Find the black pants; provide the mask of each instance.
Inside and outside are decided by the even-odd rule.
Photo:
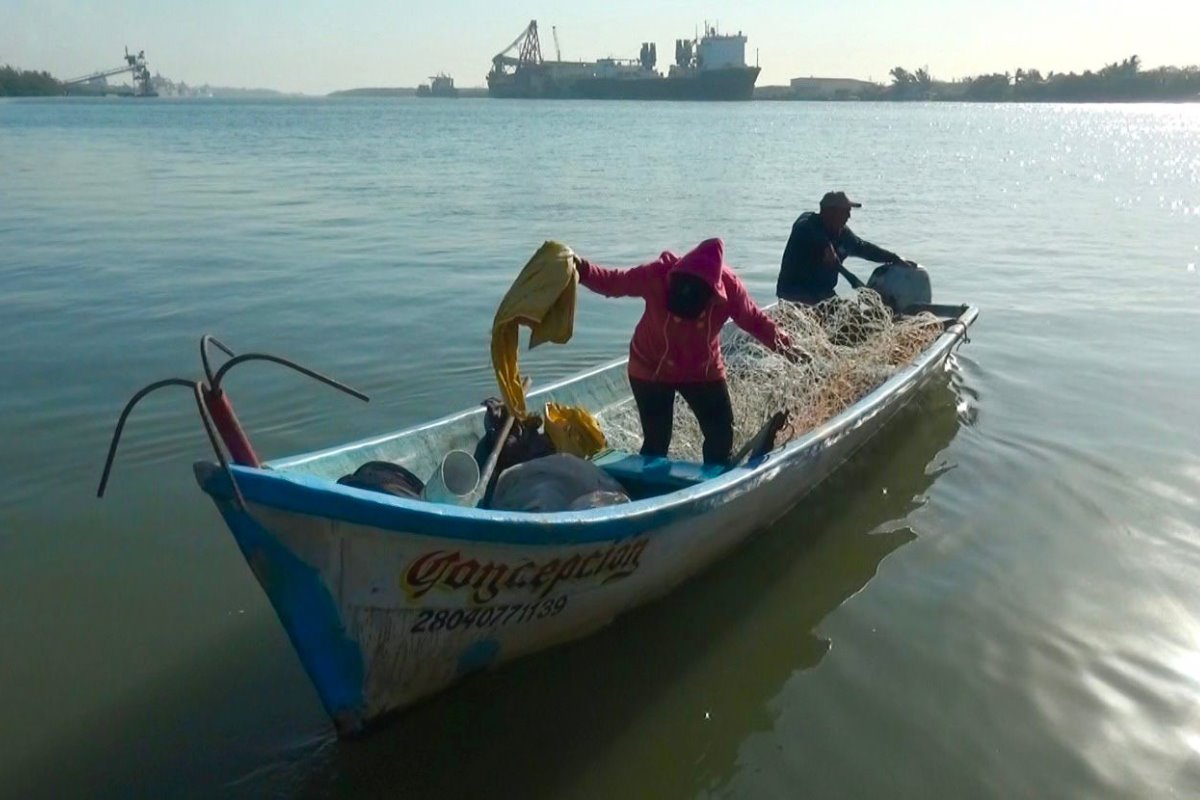
[[[675,393],[679,392],[696,416],[703,435],[703,458],[705,464],[726,464],[730,461],[733,442],[733,414],[726,380],[678,384],[646,381],[630,377],[630,383],[639,414],[644,438],[641,455],[651,457],[666,457],[672,436]]]

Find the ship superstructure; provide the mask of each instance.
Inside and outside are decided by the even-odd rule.
[[[556,50],[556,60],[543,58],[536,19],[511,44],[493,58],[492,68],[487,77],[489,93],[492,97],[509,98],[653,99],[660,100],[750,100],[761,68],[747,65],[745,58],[746,37],[742,33],[722,34],[706,24],[703,37],[676,40],[675,59],[666,77],[657,70],[657,49],[655,43],[643,42],[637,59],[604,58],[593,61],[564,61]]]
[[[443,73],[430,77],[430,84],[423,84],[417,87],[417,95],[424,97],[458,97],[458,91],[454,84],[453,78]]]

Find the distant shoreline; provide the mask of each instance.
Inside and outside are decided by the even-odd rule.
[[[986,74],[948,81],[935,78],[926,67],[911,71],[899,66],[890,70],[891,83],[887,85],[851,79],[810,77],[793,79],[788,86],[759,87],[755,98],[781,100],[931,102],[1018,103],[1175,103],[1200,101],[1200,66],[1145,69],[1139,57],[1135,55],[1121,61],[1110,63],[1095,71],[1044,74],[1038,69],[1017,69],[1013,72]]]
[[[1017,105],[1050,105],[1054,104],[1073,105],[1186,104],[1200,102],[1200,95],[1195,96],[1092,99],[1026,98],[981,99],[958,96],[903,99],[880,97],[853,97],[847,98],[815,97],[759,96],[753,98],[754,102],[782,103],[876,103],[894,105],[916,104]]]
[[[1078,99],[1030,98],[1015,97],[999,99],[972,98],[959,95],[955,96],[916,97],[902,98],[882,96],[796,96],[784,91],[787,87],[758,87],[750,102],[813,103],[842,103],[865,102],[897,104],[923,103],[1004,104],[1166,104],[1200,102],[1200,96]],[[399,87],[395,88],[365,88],[335,91],[322,96],[330,98],[398,98],[417,97],[416,88]],[[459,98],[490,98],[486,88],[465,89],[459,88]],[[720,101],[684,101],[703,103]],[[680,102],[667,100],[662,102]]]
[[[1015,98],[997,99],[976,99],[964,97],[937,97],[914,99],[897,99],[881,97],[796,97],[767,95],[754,97],[750,100],[741,102],[653,100],[649,101],[635,100],[626,102],[646,103],[742,105],[746,102],[789,104],[855,104],[916,105],[938,104],[947,105],[1187,105],[1200,102],[1200,96],[1096,99]],[[271,91],[222,92],[209,95],[168,96],[156,98],[174,101],[183,100],[259,100],[418,99],[415,90],[383,90],[366,89],[338,91],[322,95],[275,92]],[[120,99],[136,98],[132,93],[111,92],[106,95],[81,93],[64,94],[59,93],[0,95],[0,100],[43,99],[52,98],[78,100],[93,100],[108,97]],[[447,101],[458,99],[490,99],[485,88],[472,93],[460,91],[459,98],[419,98]],[[612,102],[607,100],[590,101],[602,104]],[[554,102],[554,98],[535,102]]]
[[[417,97],[417,89],[413,87],[367,87],[330,92],[324,97],[371,97],[376,98],[399,97]],[[488,97],[488,91],[486,87],[457,87],[458,97]]]
[[[1017,70],[1014,74],[999,73],[949,81],[935,80],[925,68],[910,72],[899,66],[891,70],[892,83],[888,85],[848,78],[796,78],[788,85],[755,86],[751,100],[767,102],[1025,103],[1105,104],[1200,103],[1200,67],[1143,69],[1137,55],[1094,72],[1043,75],[1037,70]],[[404,98],[421,96],[416,87],[362,87],[311,95],[262,89],[198,86],[177,83],[156,75],[150,82],[160,98]],[[24,71],[0,64],[0,97],[104,96],[133,93],[119,85],[67,85],[45,72]],[[488,98],[487,87],[458,87],[458,98]]]

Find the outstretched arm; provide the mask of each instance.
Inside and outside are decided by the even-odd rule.
[[[887,263],[903,261],[901,257],[895,253],[864,240],[847,230],[843,235],[842,242],[847,254],[869,261],[877,263]]]
[[[629,269],[617,269],[600,267],[577,256],[576,264],[581,284],[593,291],[608,297],[644,297],[653,276],[661,264],[661,260]]]
[[[790,339],[753,301],[741,280],[734,276],[732,281],[727,280],[725,285],[728,298],[730,316],[737,325],[750,334],[770,350],[775,351],[788,350],[791,345]]]

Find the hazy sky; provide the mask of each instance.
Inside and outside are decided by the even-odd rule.
[[[723,32],[741,30],[749,37],[748,60],[764,67],[757,85],[780,84],[795,76],[859,77],[884,81],[891,66],[928,67],[935,77],[945,78],[1025,67],[1076,72],[1138,53],[1147,66],[1200,63],[1200,4],[1192,0],[962,0],[860,0],[848,2],[757,0],[646,0],[611,0],[577,3],[513,0],[444,0],[440,2],[365,0],[0,0],[0,63],[44,70],[66,79],[121,63],[124,46],[145,50],[152,71],[193,84],[270,88],[311,93],[366,86],[414,86],[439,70],[450,73],[461,87],[483,85],[491,57],[516,37],[531,18],[539,21],[544,55],[553,57],[552,26],[557,26],[564,58],[636,57],[641,41],[657,42],[660,69],[673,61],[674,39],[690,35],[706,20],[719,20]]]

